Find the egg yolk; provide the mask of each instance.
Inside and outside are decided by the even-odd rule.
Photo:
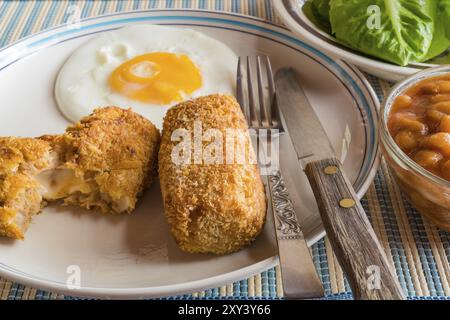
[[[187,55],[162,52],[155,52],[134,57],[134,58],[125,62],[116,68],[110,76],[109,81],[110,86],[114,91],[131,99],[147,103],[160,104],[167,104],[182,101],[185,96],[191,94],[202,86],[202,77],[199,69]]]

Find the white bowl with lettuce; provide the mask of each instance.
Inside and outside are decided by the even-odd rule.
[[[289,28],[303,40],[320,50],[348,62],[356,65],[365,71],[379,77],[389,80],[396,81],[428,67],[450,63],[450,0],[278,0],[273,2],[279,16]]]

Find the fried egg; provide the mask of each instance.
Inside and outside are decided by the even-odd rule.
[[[65,63],[60,71],[55,84],[55,95],[58,107],[67,118],[74,122],[91,113],[95,108],[113,105],[125,108],[130,108],[153,122],[157,127],[161,128],[163,118],[168,108],[184,100],[214,93],[234,94],[237,59],[236,54],[223,43],[194,30],[150,25],[133,25],[97,35],[78,48]]]

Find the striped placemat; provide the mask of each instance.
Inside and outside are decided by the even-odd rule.
[[[405,200],[388,172],[386,165],[383,161],[381,167],[362,203],[371,220],[375,230],[396,270],[400,283],[411,299],[450,299],[450,234],[439,230],[421,217]],[[82,18],[117,12],[143,9],[180,8],[195,8],[233,12],[255,16],[280,24],[273,11],[270,0],[144,0],[142,1],[0,1],[0,48],[23,37],[47,28],[65,23],[73,13],[73,9],[69,10],[72,5],[76,5]],[[174,298],[179,299],[188,299],[197,298],[201,299],[232,298],[237,299],[260,298],[267,299],[282,298],[283,294],[279,279],[281,275],[277,266],[250,278],[225,286]],[[327,299],[352,299],[348,284],[330,246],[329,241],[325,238],[312,247],[314,262],[324,285]],[[59,294],[46,292],[37,288],[31,288],[0,278],[0,299],[74,299]],[[373,77],[368,76],[380,99],[389,91],[389,84]]]

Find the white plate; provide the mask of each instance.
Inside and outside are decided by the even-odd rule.
[[[341,45],[331,36],[318,28],[306,17],[301,9],[306,0],[279,0],[274,2],[274,7],[281,20],[302,40],[314,46],[320,50],[326,53],[348,62],[354,64],[367,72],[387,80],[396,81],[419,71],[427,67],[435,66],[431,64],[419,63],[403,67],[376,59],[368,57],[353,50]]]
[[[0,120],[0,135],[29,136],[63,132],[68,123],[56,107],[53,95],[54,81],[59,69],[75,48],[96,34],[134,23],[152,23],[199,30],[226,43],[239,55],[268,54],[276,67],[293,66],[299,71],[307,94],[321,119],[338,153],[347,153],[344,165],[360,197],[364,194],[373,178],[378,165],[377,120],[377,97],[360,72],[343,62],[332,59],[295,38],[289,31],[254,18],[223,13],[165,10],[122,13],[82,20],[79,29],[69,29],[63,25],[29,37],[0,51]],[[171,237],[165,222],[159,188],[156,182],[140,201],[137,209],[131,216],[109,216],[72,208],[53,206],[44,209],[42,214],[34,218],[24,241],[0,240],[0,275],[24,284],[77,296],[128,298],[165,296],[190,292],[220,285],[244,278],[275,265],[277,260],[271,222],[267,224],[265,230],[251,246],[237,253],[225,256],[195,255],[181,252]],[[295,179],[304,190],[296,202],[299,217],[310,245],[323,236],[324,232],[311,191],[299,170],[291,168],[290,178]],[[76,265],[81,269],[81,288],[72,290],[65,285]]]

